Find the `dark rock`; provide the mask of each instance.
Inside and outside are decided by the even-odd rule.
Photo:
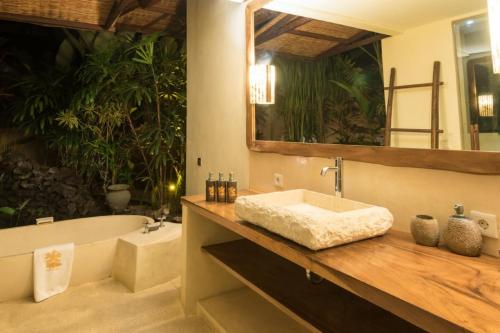
[[[30,161],[26,160],[21,160],[16,163],[16,164],[18,168],[31,170],[33,167],[32,163]]]
[[[69,177],[65,179],[65,183],[69,185],[75,185],[73,186],[82,185],[83,181],[84,180],[80,177],[74,177],[74,175],[71,177]]]
[[[103,214],[103,207],[97,205],[92,196],[88,186],[84,182],[82,178],[71,169],[54,167],[40,166],[30,161],[22,155],[6,152],[0,155],[0,175],[3,175],[0,182],[0,202],[4,206],[17,207],[24,202],[28,202],[20,213],[21,224],[34,224],[36,218],[43,216],[53,216],[56,220],[62,220],[93,215]],[[0,228],[10,226],[1,223]]]
[[[30,178],[31,176],[32,178],[32,173],[30,172],[25,172],[27,173],[19,174],[18,175],[16,178],[21,180],[25,180]]]
[[[19,186],[25,189],[31,189],[35,187],[35,185],[34,184],[27,181],[23,181],[19,184],[21,185]]]
[[[15,175],[17,175],[29,173],[31,172],[31,168],[27,168],[21,167],[17,166],[19,167],[15,167],[12,171]]]
[[[70,216],[74,216],[77,209],[76,204],[73,202],[72,202],[68,205],[67,210],[68,208],[68,212]]]
[[[77,192],[77,188],[74,187],[69,185],[64,184],[60,184],[61,188],[60,193],[66,198],[74,197],[75,196]]]

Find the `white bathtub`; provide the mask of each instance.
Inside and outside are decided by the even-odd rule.
[[[72,286],[103,279],[111,276],[116,252],[119,239],[132,233],[136,234],[146,221],[153,222],[150,218],[142,216],[119,215],[70,220],[37,226],[29,226],[0,230],[0,302],[28,297],[33,294],[33,277],[32,262],[34,249],[47,246],[72,242],[75,243],[75,254],[71,282]],[[151,236],[144,235],[145,239]]]

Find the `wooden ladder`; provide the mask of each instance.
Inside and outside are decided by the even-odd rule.
[[[383,89],[388,90],[388,96],[384,142],[385,146],[390,147],[391,143],[391,132],[431,133],[431,149],[439,149],[439,134],[443,133],[443,130],[439,129],[439,87],[445,83],[440,81],[440,71],[441,63],[437,61],[434,62],[433,75],[433,79],[431,83],[414,84],[397,86],[395,85],[396,77],[396,68],[391,68],[389,88],[388,86]],[[432,87],[431,123],[431,129],[398,128],[392,128],[392,119],[394,95],[395,90],[416,88],[420,88],[423,87]]]

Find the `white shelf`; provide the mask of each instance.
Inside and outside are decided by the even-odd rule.
[[[267,332],[280,333],[305,333],[310,331],[288,316],[249,288],[242,288],[237,290],[225,293],[217,296],[202,300],[198,302],[198,314],[203,317],[215,328],[217,332],[238,333],[263,333]]]

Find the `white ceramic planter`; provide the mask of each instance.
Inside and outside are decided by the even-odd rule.
[[[131,194],[129,190],[129,185],[125,184],[115,184],[107,187],[108,191],[106,195],[106,199],[108,204],[113,211],[122,211],[126,209],[131,198]]]

